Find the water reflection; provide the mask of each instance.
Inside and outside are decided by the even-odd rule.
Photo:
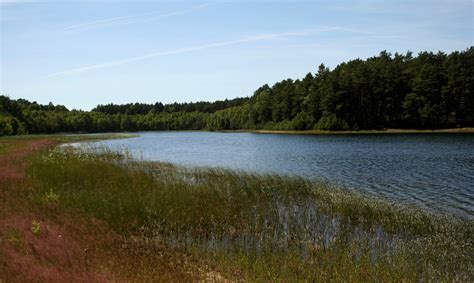
[[[474,217],[474,134],[438,134],[350,135],[307,136],[240,133],[185,132],[145,132],[137,138],[101,141],[94,144],[109,146],[113,148],[127,148],[134,156],[148,160],[166,161],[188,166],[209,166],[261,172],[275,172],[281,174],[294,174],[313,179],[324,179],[377,197],[414,204],[427,209],[439,210],[470,218]]]

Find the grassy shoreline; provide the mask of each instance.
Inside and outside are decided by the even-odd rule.
[[[380,281],[414,281],[418,278],[433,280],[472,279],[473,222],[446,215],[436,216],[419,210],[360,196],[324,183],[317,183],[298,178],[281,177],[277,175],[255,174],[208,168],[185,168],[166,163],[137,161],[128,156],[104,148],[95,153],[73,149],[51,152],[33,159],[28,174],[38,187],[37,199],[42,199],[49,194],[57,195],[59,200],[56,204],[63,209],[90,215],[108,224],[114,231],[127,237],[138,237],[147,245],[156,241],[190,255],[200,264],[209,265],[226,277],[253,281],[334,280],[366,281],[370,278]]]
[[[82,213],[56,205],[57,195],[50,193],[38,197],[38,184],[27,175],[33,158],[46,155],[60,144],[67,143],[130,137],[130,135],[105,134],[92,136],[86,135],[63,136],[57,135],[40,135],[0,137],[0,282],[63,282],[148,281],[152,279],[163,281],[177,280],[182,281],[195,281],[206,276],[207,269],[202,269],[184,264],[176,265],[176,261],[186,263],[186,255],[165,246],[157,246],[152,249],[139,246],[136,242],[115,232],[108,224],[88,214]]]
[[[459,128],[437,129],[388,129],[374,130],[342,131],[334,131],[312,130],[303,130],[299,131],[295,130],[234,130],[216,131],[219,132],[242,132],[262,134],[275,134],[298,135],[359,135],[382,134],[434,134],[432,133],[441,134],[474,134],[474,128],[470,127],[466,128]]]
[[[392,129],[392,128],[373,130],[340,130],[336,131],[314,130],[269,130],[261,129],[257,130],[253,129],[225,130],[211,130],[207,129],[197,130],[174,130],[152,131],[122,132],[98,133],[67,133],[22,135],[6,136],[0,136],[0,140],[25,139],[52,139],[59,142],[67,141],[76,142],[94,140],[112,139],[131,138],[139,136],[138,132],[209,132],[232,133],[245,133],[268,134],[302,135],[349,135],[392,134],[474,134],[474,127],[465,127],[461,128],[431,129]]]
[[[70,148],[47,148],[27,156],[25,180],[0,190],[0,194],[5,193],[4,211],[11,211],[11,199],[18,203],[17,211],[30,211],[36,216],[27,216],[38,223],[38,228],[51,227],[66,215],[72,215],[74,220],[86,224],[87,230],[77,228],[81,237],[89,239],[86,247],[97,255],[90,270],[107,277],[127,280],[139,278],[144,281],[180,279],[184,281],[209,279],[217,281],[226,279],[252,281],[345,281],[357,282],[378,281],[472,281],[474,277],[474,222],[446,215],[432,215],[417,209],[372,199],[323,183],[310,182],[304,179],[264,174],[255,174],[208,168],[186,168],[166,163],[136,161],[126,153],[118,153],[103,147],[94,152]],[[80,141],[90,137],[48,136],[55,144]],[[8,244],[18,248],[18,240],[12,240],[12,232],[4,235],[0,230],[0,255],[2,251],[2,239]],[[27,237],[35,228],[26,226],[25,230],[8,230]],[[101,244],[104,226],[106,235],[113,234],[113,239]],[[107,273],[115,268],[121,273],[115,277]],[[113,136],[92,136],[93,140]],[[130,261],[119,262],[126,254]],[[115,266],[102,267],[116,261]],[[68,228],[77,224],[66,222]],[[15,140],[26,141],[28,136]]]

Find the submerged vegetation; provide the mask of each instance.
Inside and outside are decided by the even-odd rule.
[[[433,215],[417,209],[371,199],[324,183],[318,183],[295,177],[253,174],[217,169],[180,167],[165,163],[136,161],[127,154],[103,149],[92,151],[67,147],[36,154],[31,159],[26,176],[36,188],[31,197],[40,205],[54,213],[58,211],[69,211],[77,215],[91,216],[107,223],[118,233],[131,240],[140,242],[143,249],[164,244],[190,255],[199,262],[212,268],[226,278],[253,280],[379,281],[474,281],[474,225],[472,221],[445,215]]]
[[[418,129],[434,129],[454,127],[474,127],[473,75],[474,71],[474,46],[460,52],[444,53],[421,52],[415,57],[411,52],[391,54],[384,51],[378,55],[365,60],[357,59],[340,64],[332,70],[321,64],[315,73],[309,73],[302,79],[286,79],[271,86],[265,85],[257,89],[251,97],[212,102],[176,103],[164,105],[158,102],[154,104],[133,103],[122,105],[99,105],[91,111],[70,111],[62,105],[42,105],[22,99],[14,100],[0,95],[0,135],[11,135],[29,133],[139,131],[156,130],[236,130],[240,129],[291,130],[359,130],[391,128]]]

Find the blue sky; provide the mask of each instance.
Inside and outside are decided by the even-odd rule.
[[[14,98],[24,98],[42,103],[64,104],[69,108],[89,110],[98,104],[138,102],[210,101],[251,95],[258,87],[266,83],[271,84],[286,78],[299,79],[309,72],[315,72],[321,62],[332,68],[343,61],[374,56],[383,50],[405,53],[408,49],[416,53],[423,50],[449,52],[473,46],[474,16],[473,0],[417,1],[195,1],[166,1],[131,2],[107,1],[29,2],[0,0],[1,49],[0,92]]]

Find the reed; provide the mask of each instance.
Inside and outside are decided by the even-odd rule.
[[[93,216],[106,222],[115,230],[130,239],[143,241],[144,246],[165,244],[192,255],[195,259],[231,278],[259,281],[275,280],[282,281],[306,280],[367,281],[474,281],[474,222],[447,215],[430,214],[419,209],[373,199],[323,182],[312,182],[298,177],[247,173],[221,169],[180,167],[168,163],[136,161],[126,152],[119,153],[105,148],[91,150],[63,148],[33,155],[27,176],[38,189],[33,191],[35,200],[46,207],[51,207],[51,199],[55,200],[54,207]]]

